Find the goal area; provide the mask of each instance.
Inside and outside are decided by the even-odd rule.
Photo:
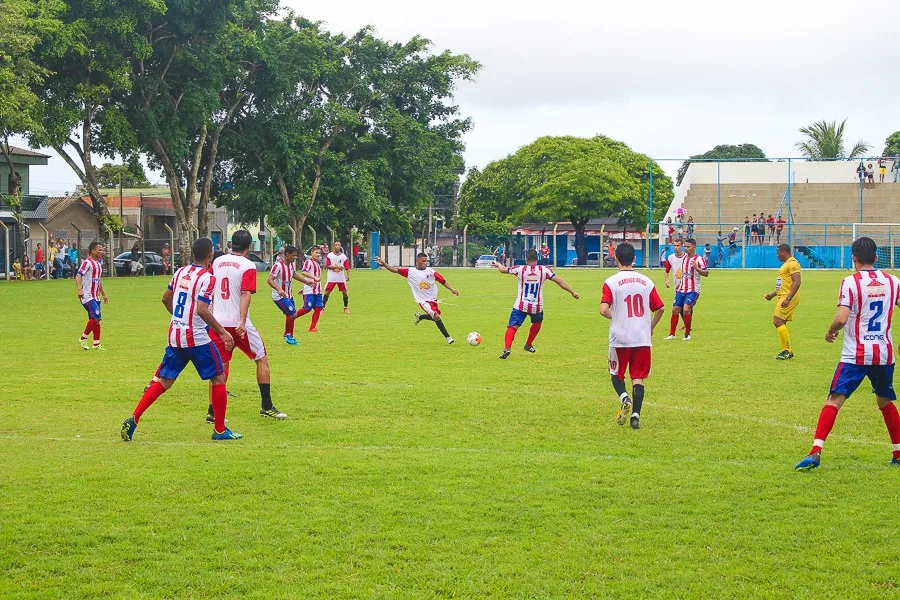
[[[853,223],[853,241],[861,237],[868,237],[875,241],[878,247],[876,267],[880,269],[894,269],[900,266],[900,229],[900,223]]]

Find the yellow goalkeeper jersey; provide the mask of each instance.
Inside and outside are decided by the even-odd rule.
[[[776,281],[776,291],[778,297],[783,297],[788,295],[792,286],[792,275],[796,273],[800,273],[801,269],[799,262],[794,257],[790,257],[780,267]]]

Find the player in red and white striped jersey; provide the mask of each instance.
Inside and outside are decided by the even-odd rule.
[[[573,298],[578,299],[579,295],[561,278],[554,273],[549,267],[538,265],[538,255],[536,250],[531,249],[526,252],[526,264],[522,266],[507,267],[496,262],[492,264],[499,272],[512,274],[518,278],[518,293],[509,320],[505,338],[505,347],[499,358],[508,359],[518,329],[524,322],[526,316],[530,318],[531,322],[529,333],[524,349],[529,352],[534,353],[533,343],[542,326],[543,318],[543,283],[548,280],[552,281],[571,294]]]
[[[701,277],[708,277],[709,273],[708,266],[704,258],[696,253],[696,240],[692,238],[685,241],[685,255],[681,258],[680,269],[682,273],[681,281],[676,290],[673,308],[674,313],[681,314],[684,321],[685,331],[684,340],[691,340],[693,308],[699,300],[701,285]],[[675,333],[678,321],[674,316],[670,321],[670,333],[665,339],[675,339]]]
[[[856,273],[842,280],[837,313],[825,336],[827,343],[833,343],[840,331],[844,331],[842,355],[832,380],[829,395],[819,417],[811,452],[794,467],[798,470],[809,470],[819,466],[821,452],[826,439],[834,425],[838,411],[846,400],[867,377],[870,381],[889,434],[893,449],[891,464],[900,466],[900,415],[894,403],[896,396],[893,386],[893,376],[895,360],[891,327],[894,308],[900,304],[900,279],[875,268],[877,257],[877,246],[871,238],[862,237],[853,242],[851,248],[852,258]]]
[[[321,249],[315,246],[310,252],[310,258],[305,260],[301,268],[301,273],[305,281],[302,293],[304,301],[303,306],[297,313],[297,318],[309,313],[313,313],[308,331],[312,333],[318,332],[317,325],[321,314],[324,310],[324,304],[321,287],[321,268],[318,261],[321,257]]]
[[[292,284],[294,280],[304,283],[308,281],[301,273],[297,272],[295,266],[298,250],[295,246],[287,245],[284,249],[284,256],[275,261],[270,272],[267,283],[272,289],[272,299],[285,316],[285,330],[284,337],[287,344],[292,345],[299,344],[293,336],[294,330],[294,322],[298,316],[293,297]]]
[[[652,281],[632,268],[635,254],[632,244],[622,243],[616,247],[615,256],[619,271],[604,283],[599,314],[611,320],[609,335],[609,349],[608,358],[612,384],[621,401],[621,406],[617,415],[618,425],[624,425],[630,414],[632,429],[640,429],[640,414],[645,391],[643,382],[649,375],[651,367],[651,340],[652,332],[664,313],[664,305]],[[633,384],[633,400],[628,396],[624,381],[626,369],[629,373]]]
[[[86,326],[79,342],[85,350],[89,350],[88,337],[93,334],[93,348],[103,350],[101,343],[101,320],[100,297],[102,296],[104,304],[108,304],[108,298],[102,286],[101,277],[102,268],[101,263],[104,256],[104,250],[101,242],[95,241],[89,244],[89,257],[83,261],[75,276],[79,299],[89,316]]]
[[[670,273],[671,273],[675,288],[677,291],[681,283],[682,275],[682,263],[684,255],[682,239],[674,239],[674,252],[668,255],[663,262],[665,270],[665,282],[666,288],[670,288]],[[680,313],[673,310],[670,320],[670,328],[674,331],[677,329]]]
[[[124,441],[131,441],[136,428],[143,414],[163,393],[169,389],[189,362],[193,363],[201,379],[210,381],[212,388],[212,400],[215,417],[214,440],[227,440],[240,439],[241,435],[232,433],[225,425],[225,414],[227,406],[224,365],[218,350],[207,331],[207,326],[216,332],[224,347],[230,350],[234,343],[231,336],[213,315],[210,306],[215,288],[215,279],[207,269],[214,253],[211,239],[201,238],[193,243],[192,252],[194,263],[178,269],[163,295],[162,302],[172,315],[168,333],[168,345],[162,361],[153,378],[131,416],[122,423],[121,436]]]

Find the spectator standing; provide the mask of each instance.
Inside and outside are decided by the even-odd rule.
[[[863,186],[865,183],[866,169],[862,160],[860,160],[859,164],[856,170],[859,180],[860,185]]]
[[[65,262],[68,257],[68,248],[62,240],[57,240],[57,254],[54,261],[54,265],[56,273],[55,276],[56,279],[63,279]]]
[[[707,264],[709,264],[711,256],[712,249],[709,243],[706,243],[704,247],[704,259],[706,260]]]
[[[755,212],[750,219],[750,236],[751,234],[750,242],[752,246],[757,244],[758,233],[757,216]]]
[[[69,263],[71,267],[71,277],[74,278],[78,265],[79,267],[78,258],[79,258],[78,253],[77,243],[73,242],[69,247],[68,252]]]
[[[51,241],[48,246],[47,253],[47,263],[46,267],[47,273],[47,278],[55,277],[56,259],[59,250],[55,242]]]
[[[166,274],[170,274],[171,258],[171,251],[169,243],[165,243],[162,249],[161,254],[162,261],[164,270]]]
[[[738,229],[736,226],[728,236],[729,244],[729,257],[734,256],[736,253],[737,246],[736,245],[736,238]]]
[[[749,217],[745,216],[744,226],[745,240],[745,246],[749,244],[750,240],[751,232],[751,227]]]
[[[768,232],[768,242],[771,244],[774,239],[775,235],[775,219],[773,215],[769,214],[768,218],[766,221]]]
[[[886,157],[886,153],[883,153],[881,157],[877,161],[879,172],[879,183],[884,183],[886,172],[886,165],[887,167],[886,161],[887,161]]]
[[[892,170],[894,174],[894,183],[900,183],[900,155],[894,157],[892,165]]]
[[[676,215],[675,222],[674,220],[675,226],[675,234],[679,240],[684,240],[684,221],[682,215]]]
[[[132,275],[136,276],[139,275],[143,267],[140,261],[141,257],[139,246],[135,243],[132,248],[130,254],[130,267]]]
[[[550,250],[546,242],[542,243],[541,252],[542,265],[549,265]]]
[[[39,279],[43,278],[44,274],[44,269],[45,265],[44,260],[45,259],[44,254],[41,243],[38,243],[35,252],[35,263],[34,268],[37,273],[37,278]]]
[[[717,257],[715,261],[715,265],[718,266],[723,260],[725,256],[725,251],[724,242],[730,237],[724,235],[720,229],[717,233]]]
[[[666,219],[667,231],[667,239],[666,243],[671,245],[675,232],[675,228],[672,222],[671,216]]]
[[[688,238],[693,238],[694,236],[694,221],[692,216],[689,216],[687,222],[687,234]]]
[[[23,270],[23,274],[26,280],[34,280],[35,276],[34,274],[35,270],[27,254],[23,258],[22,266]]]
[[[874,188],[875,181],[874,176],[874,168],[872,164],[873,163],[869,163],[866,168],[866,174],[867,182]]]
[[[766,220],[764,212],[760,211],[757,222],[758,224],[758,245],[764,245],[765,241],[766,229]]]
[[[780,214],[776,221],[776,225],[775,229],[776,235],[776,244],[781,244],[780,239],[784,226],[786,222]]]

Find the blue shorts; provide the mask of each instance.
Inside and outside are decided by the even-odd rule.
[[[895,401],[896,395],[893,386],[893,379],[894,365],[858,365],[850,363],[840,362],[836,369],[831,386],[830,392],[842,395],[849,398],[867,376],[872,384],[872,392],[879,397]]]
[[[167,347],[162,361],[156,373],[157,377],[165,379],[176,379],[189,362],[193,363],[201,379],[205,381],[224,373],[224,367],[220,354],[212,342],[205,345],[184,348],[172,347]]]
[[[291,317],[297,313],[294,301],[292,298],[282,298],[274,302],[276,305],[286,316]]]
[[[101,314],[100,303],[96,300],[92,299],[87,302],[83,304],[84,309],[88,312],[89,318],[97,321],[101,321]]]
[[[699,298],[699,292],[676,292],[673,306],[681,308],[686,305],[689,306],[695,306]]]
[[[530,316],[532,323],[540,323],[543,319],[543,311],[536,313],[527,313],[514,308],[511,313],[508,325],[510,327],[519,327],[524,323],[526,316]]]
[[[305,294],[304,297],[304,308],[308,311],[312,310],[315,308],[324,308],[323,298],[322,294]]]

